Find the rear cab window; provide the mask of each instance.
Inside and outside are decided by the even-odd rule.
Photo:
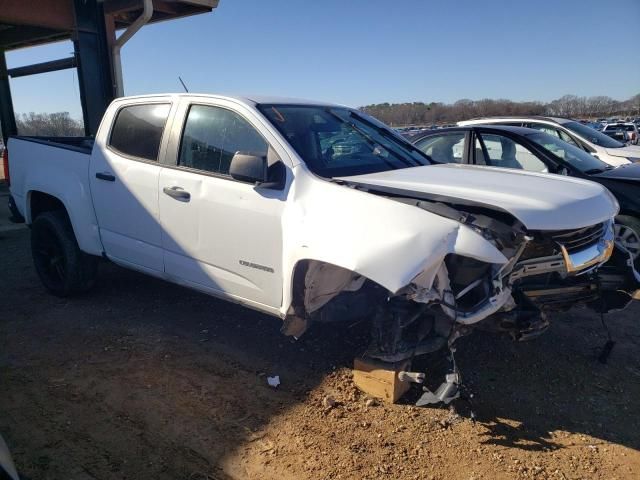
[[[118,112],[112,128],[108,144],[110,148],[123,155],[149,161],[157,161],[161,140],[171,107],[170,103],[157,103],[155,104],[133,105],[122,107]]]

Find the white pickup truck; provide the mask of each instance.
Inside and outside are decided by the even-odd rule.
[[[623,259],[599,269],[614,251],[612,220],[619,208],[611,193],[596,183],[560,176],[451,165],[430,165],[429,158],[383,124],[359,111],[332,104],[272,98],[244,98],[187,94],[119,98],[109,106],[95,139],[14,137],[8,141],[10,188],[16,207],[32,228],[31,241],[35,267],[46,288],[58,296],[85,291],[94,284],[99,256],[121,265],[260,310],[284,320],[283,333],[300,336],[310,323],[366,317],[372,319],[373,337],[368,356],[390,362],[438,349],[479,324],[492,325],[521,339],[537,334],[548,325],[540,310],[567,307],[582,301],[612,309],[628,302],[630,295],[619,298],[621,288],[631,293],[635,288]]]

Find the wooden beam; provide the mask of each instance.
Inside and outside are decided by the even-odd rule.
[[[56,41],[71,37],[71,31],[63,31],[46,28],[27,26],[6,26],[0,30],[0,48],[7,50]]]
[[[68,0],[0,0],[0,23],[14,25],[31,26],[61,30],[73,30],[74,24],[73,3]]]

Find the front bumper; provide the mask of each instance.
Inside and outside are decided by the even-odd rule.
[[[615,244],[614,237],[613,222],[608,222],[605,228],[604,233],[598,242],[583,249],[579,250],[569,251],[566,246],[561,244],[560,247],[566,270],[568,274],[583,274],[607,262],[612,255]]]
[[[528,278],[520,287],[520,291],[536,305],[544,310],[566,310],[578,304],[585,304],[599,312],[606,312],[624,309],[633,300],[640,300],[640,274],[635,268],[626,251],[616,246],[609,260],[603,265],[596,269],[595,267],[579,274],[563,278],[559,276],[539,276]]]
[[[518,263],[511,278],[519,280],[517,290],[521,292],[539,307],[563,310],[578,304],[587,304],[599,311],[609,311],[624,308],[631,300],[640,298],[640,277],[628,253],[622,246],[615,243],[613,222],[606,222],[596,240],[592,236],[585,241],[581,238],[568,240],[564,243],[556,242],[561,254],[548,257],[528,259]]]

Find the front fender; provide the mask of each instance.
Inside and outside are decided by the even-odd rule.
[[[294,200],[282,219],[285,243],[283,264],[284,272],[293,272],[298,261],[308,259],[328,263],[361,275],[394,293],[409,284],[415,277],[426,272],[431,281],[446,255],[454,253],[490,263],[501,264],[508,261],[497,248],[467,226],[413,206],[313,177],[306,172],[300,172],[291,193]],[[282,313],[286,312],[291,304],[292,274],[284,276]]]

